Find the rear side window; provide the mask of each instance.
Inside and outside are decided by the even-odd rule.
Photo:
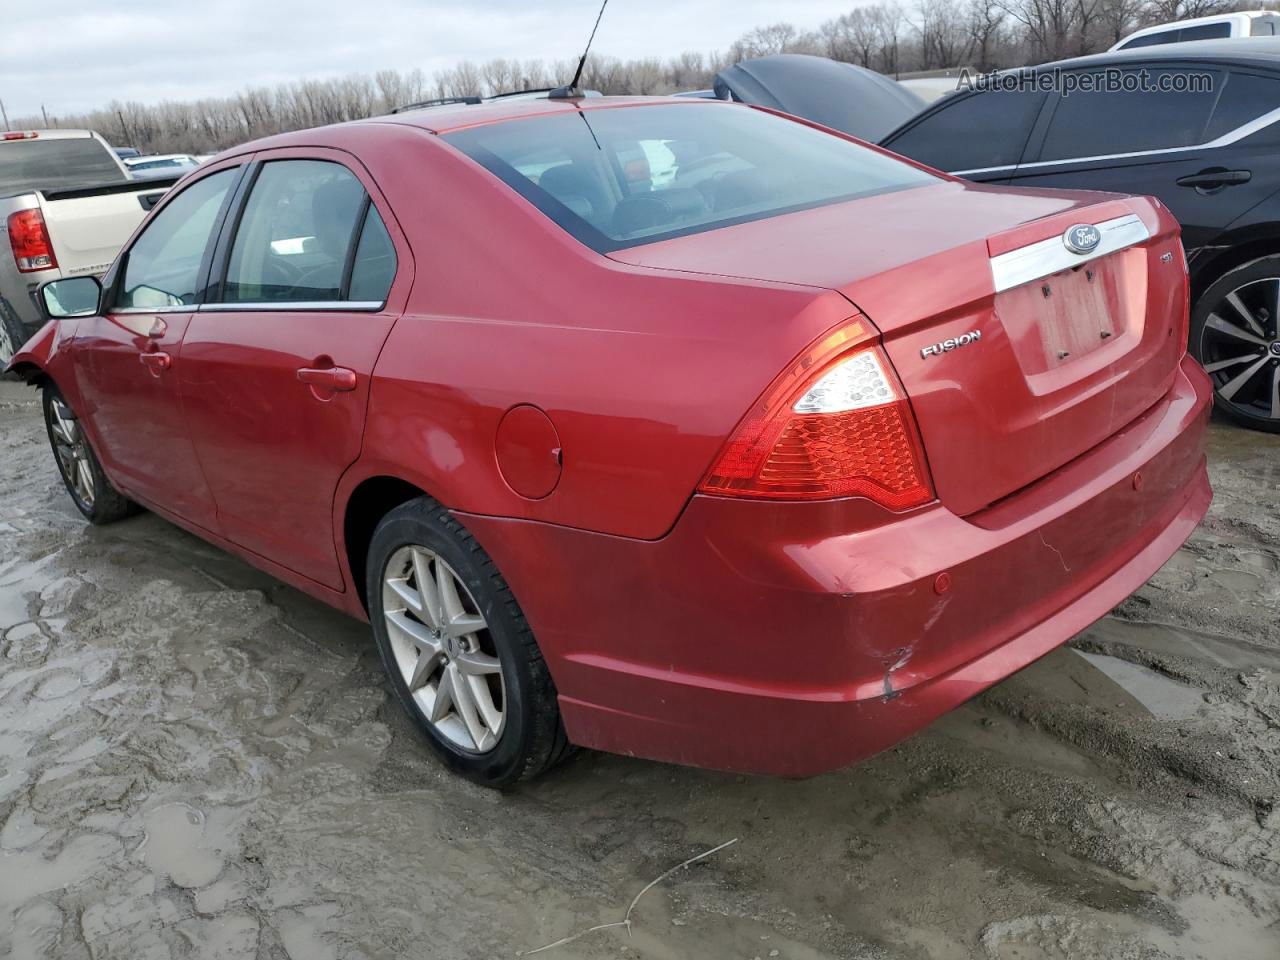
[[[227,169],[208,176],[185,188],[164,206],[149,223],[128,252],[116,308],[155,310],[196,304],[201,268],[212,241],[212,232],[225,199],[237,173],[236,169]]]
[[[1123,44],[1120,48],[1124,50],[1173,43],[1178,42],[1179,30],[1170,30],[1145,35],[1135,38]]]
[[[1280,78],[1253,74],[1231,73],[1227,80],[1227,84],[1218,100],[1205,134],[1205,139],[1210,142],[1264,115],[1280,108]]]
[[[35,138],[0,142],[0,197],[37,189],[50,191],[92,185],[123,182],[127,179],[108,148],[94,138],[49,139]]]
[[[370,204],[355,253],[347,300],[361,302],[382,302],[386,300],[396,272],[396,258],[392,242],[384,223],[376,209]]]
[[[394,254],[382,220],[378,218],[360,181],[342,164],[317,160],[282,160],[265,163],[254,183],[240,220],[229,258],[222,301],[232,303],[325,303],[349,300],[383,300],[395,270]],[[357,297],[351,290],[358,282],[359,288]]]
[[[963,171],[1016,165],[1019,161],[1046,94],[1041,91],[1001,91],[995,90],[957,98],[948,102],[895,138],[885,143],[890,149],[936,168],[948,171]]]
[[[512,187],[562,228],[593,249],[603,252],[937,181],[935,177],[912,166],[851,141],[778,116],[742,106],[691,101],[687,104],[594,109],[478,126],[442,137]]]
[[[1207,89],[1195,88],[1186,70],[1147,69],[1148,89],[1111,92],[1086,92],[1082,90],[1060,97],[1038,159],[1042,161],[1123,154],[1193,145],[1204,142],[1206,126],[1218,95],[1223,75],[1212,71],[1196,71],[1211,76],[1213,81]],[[1174,74],[1183,74],[1175,80],[1184,88],[1178,92],[1153,89],[1163,83],[1169,88],[1175,84]],[[1138,71],[1121,71],[1122,77]]]
[[[1228,38],[1231,34],[1231,25],[1226,22],[1207,24],[1183,28],[1179,31],[1178,40],[1180,42],[1199,40]]]

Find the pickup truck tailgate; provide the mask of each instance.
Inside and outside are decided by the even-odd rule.
[[[41,193],[40,204],[62,276],[101,274],[109,268],[116,255],[144,217],[169,187],[168,183],[145,187],[138,181],[109,186]]]

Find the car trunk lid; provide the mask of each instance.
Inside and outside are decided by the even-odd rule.
[[[939,499],[959,515],[972,514],[1045,476],[1114,434],[1166,394],[1185,348],[1186,285],[1175,221],[1149,200],[1060,191],[1013,192],[949,183],[726,228],[717,244],[689,243],[708,234],[634,248],[613,255],[631,263],[829,287],[841,291],[882,332],[884,347],[910,397]],[[1081,223],[1098,227],[1102,239],[1093,251],[1076,255],[1062,242],[1065,231]],[[738,231],[740,242],[726,243],[727,232]]]

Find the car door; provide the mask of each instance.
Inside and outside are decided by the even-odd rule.
[[[251,169],[216,255],[210,297],[188,326],[183,344],[180,386],[190,428],[215,500],[222,534],[240,546],[333,589],[343,589],[332,520],[333,498],[341,474],[359,455],[372,374],[376,360],[402,306],[408,282],[407,248],[383,199],[362,167],[341,151],[262,153]]]
[[[130,245],[108,277],[104,313],[80,320],[73,349],[77,379],[91,438],[109,475],[125,494],[211,530],[216,528],[214,503],[189,435],[176,381],[183,338],[199,303],[217,231],[241,171],[233,166],[211,172],[169,197]]]
[[[980,182],[1004,183],[1013,172],[1024,151],[1046,98],[1046,92],[1030,89],[984,90],[956,93],[945,98],[915,119],[887,136],[881,144],[889,149],[935,168]]]
[[[1139,67],[1119,72],[1121,84],[1135,85],[1139,69],[1148,74],[1147,90],[1058,92],[1027,156],[1009,182],[1016,185],[1091,189],[1157,196],[1172,211],[1183,227],[1183,244],[1189,252],[1212,242],[1221,230],[1278,188],[1280,159],[1270,134],[1250,135],[1260,118],[1280,106],[1280,82],[1272,75],[1185,66]],[[1193,87],[1193,74],[1210,78],[1207,85]]]

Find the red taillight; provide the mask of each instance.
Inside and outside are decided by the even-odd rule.
[[[876,342],[875,334],[866,323],[856,320],[824,338],[777,378],[740,424],[698,487],[702,493],[753,498],[808,500],[863,496],[893,510],[909,509],[934,499],[913,417],[904,394]]]
[[[31,272],[58,267],[42,213],[37,209],[29,209],[12,214],[8,219],[8,234],[10,243],[19,272]]]

